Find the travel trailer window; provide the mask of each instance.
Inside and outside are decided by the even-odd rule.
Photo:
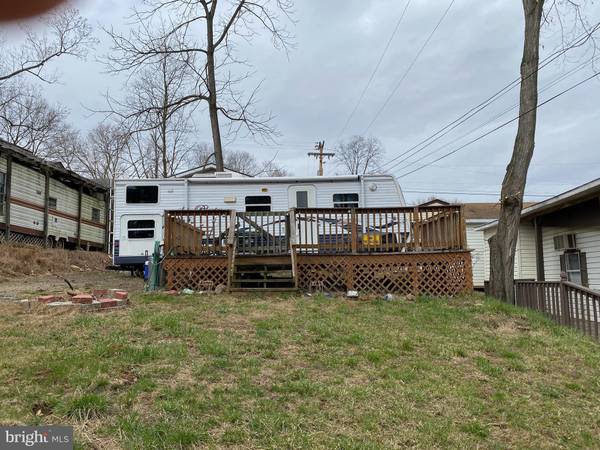
[[[49,209],[55,210],[59,209],[57,207],[57,199],[53,197],[49,197],[48,200],[48,205]]]
[[[0,215],[4,215],[5,194],[6,175],[4,172],[0,172]]]
[[[297,191],[296,194],[296,206],[299,208],[308,208],[308,191]]]
[[[126,203],[158,203],[158,186],[127,186],[126,191]]]
[[[101,220],[100,219],[100,210],[97,208],[92,208],[91,212],[92,220],[93,222],[97,222],[98,224]]]
[[[355,193],[345,193],[343,194],[333,194],[333,200],[334,208],[359,208],[359,195]]]
[[[254,212],[267,211],[271,211],[271,196],[247,196],[245,198],[246,212]]]
[[[127,222],[128,234],[128,239],[150,239],[154,237],[155,220],[130,220]]]

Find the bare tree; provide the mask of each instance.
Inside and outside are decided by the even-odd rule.
[[[212,148],[209,144],[205,142],[201,142],[193,146],[189,153],[188,158],[188,165],[195,167],[201,167],[206,165],[214,161],[214,152]]]
[[[378,139],[374,137],[353,136],[346,141],[343,141],[338,144],[335,157],[338,165],[347,173],[352,174],[365,174],[374,170],[381,164],[384,153],[383,145]]]
[[[102,182],[108,185],[117,178],[125,173],[126,168],[123,159],[125,150],[128,143],[129,137],[128,133],[117,125],[101,123],[93,129],[89,133],[82,149],[77,158],[78,171],[86,176],[99,182]]]
[[[581,8],[585,0],[581,2],[570,0],[522,0],[525,21],[524,44],[521,65],[520,103],[518,127],[512,156],[503,181],[501,193],[501,208],[496,235],[490,240],[491,260],[490,288],[493,296],[512,303],[514,299],[514,258],[528,170],[534,152],[538,99],[538,82],[540,35],[544,23],[550,24],[553,19],[557,22],[561,31],[565,50],[574,45],[580,46],[588,40],[597,27],[590,28],[581,14]],[[565,44],[577,29],[586,31],[587,37],[572,44]],[[567,27],[563,20],[569,16],[574,22]]]
[[[0,91],[0,136],[10,143],[21,146],[39,157],[55,159],[54,148],[55,142],[61,138],[66,129],[65,121],[68,111],[61,105],[51,105],[43,98],[35,87],[14,80],[9,83],[5,83]]]
[[[271,116],[260,115],[254,109],[258,87],[246,96],[238,86],[248,78],[249,74],[233,75],[231,69],[233,64],[246,62],[237,60],[234,54],[235,37],[250,40],[261,30],[266,30],[271,36],[273,44],[279,48],[288,48],[291,44],[291,38],[281,23],[281,17],[291,17],[293,0],[231,0],[219,2],[215,0],[144,0],[144,9],[134,11],[133,17],[139,26],[125,35],[106,29],[113,42],[113,50],[106,60],[114,72],[134,71],[167,53],[184,55],[196,75],[196,82],[187,94],[174,101],[171,105],[186,105],[196,101],[207,103],[217,170],[222,171],[224,164],[223,146],[219,121],[223,118],[227,119],[230,133],[236,134],[243,129],[252,136],[267,138],[276,133],[270,125]],[[163,44],[168,39],[171,43],[167,49]]]
[[[187,61],[179,55],[165,52],[162,56],[146,66],[127,81],[124,90],[128,93],[123,100],[117,100],[107,95],[109,109],[106,113],[117,116],[131,136],[127,153],[132,173],[139,177],[168,177],[173,175],[188,161],[188,154],[192,148],[189,137],[194,128],[191,116],[195,109],[195,105],[185,108],[176,102],[189,86],[191,72]],[[168,49],[168,42],[164,41],[163,48]]]
[[[76,9],[68,8],[48,14],[41,19],[46,31],[41,35],[28,28],[24,28],[25,36],[23,44],[16,48],[8,48],[4,45],[0,45],[2,56],[0,60],[0,85],[8,80],[18,76],[28,74],[42,81],[51,83],[56,81],[56,75],[47,71],[47,64],[64,55],[69,55],[81,58],[85,56],[88,48],[96,43],[91,34],[92,30],[88,23],[79,13]]]

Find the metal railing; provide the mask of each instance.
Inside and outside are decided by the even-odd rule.
[[[600,335],[600,292],[576,284],[565,280],[555,282],[521,281],[515,282],[515,305],[543,312],[559,323],[565,325],[573,327],[594,338],[598,339]]]

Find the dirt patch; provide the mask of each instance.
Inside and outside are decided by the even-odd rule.
[[[110,256],[105,253],[99,252],[73,251],[57,249],[47,249],[30,246],[22,246],[1,244],[0,249],[0,264],[2,268],[0,275],[0,282],[24,276],[44,275],[53,273],[62,274],[76,272],[95,271],[104,270],[110,263]]]
[[[131,294],[143,290],[143,279],[131,276],[129,272],[124,272],[97,270],[92,271],[63,273],[64,277],[72,284],[75,291],[86,292],[96,289],[117,289],[127,291]],[[38,276],[25,276],[15,279],[0,281],[0,305],[3,300],[34,298],[40,295],[49,294],[56,294],[65,295],[70,288],[65,281],[54,275],[45,274]]]

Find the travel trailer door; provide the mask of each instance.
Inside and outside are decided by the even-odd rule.
[[[298,186],[289,186],[289,208],[316,208],[316,190],[315,186],[311,185],[302,185]]]
[[[155,240],[162,240],[162,216],[158,214],[154,215],[124,215],[121,217],[120,230],[120,246],[119,253],[120,257],[142,257],[152,254]]]
[[[295,185],[288,188],[289,198],[289,208],[317,208],[316,195],[316,187],[313,185]],[[301,223],[299,218],[297,217],[294,225],[297,236],[298,243],[308,243],[317,244],[318,242],[319,230],[319,224],[315,222],[309,224]]]

